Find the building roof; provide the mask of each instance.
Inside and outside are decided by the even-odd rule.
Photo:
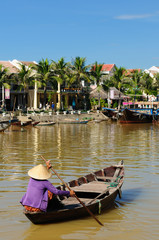
[[[101,71],[105,72],[109,72],[107,73],[111,72],[111,71],[115,66],[115,64],[97,64],[100,65],[98,66],[103,65]],[[92,65],[92,69],[94,70],[95,69],[95,65]]]
[[[3,65],[4,68],[7,68],[10,73],[17,73],[18,71],[18,69],[9,61],[0,61],[0,65]]]
[[[134,74],[136,70],[138,73],[142,71],[141,69],[126,69],[125,76],[128,76],[132,74],[133,72]]]
[[[105,99],[109,96],[108,95],[104,90],[105,89],[101,88],[99,89],[97,86],[95,89],[90,92],[90,97],[93,98],[99,98],[100,97],[101,99]]]
[[[27,66],[31,65],[32,64],[36,64],[36,62],[34,61],[18,61],[21,63]]]
[[[34,61],[19,61],[15,59],[11,61],[0,61],[0,65],[3,65],[4,68],[7,68],[10,73],[18,73],[20,69],[20,64],[23,64],[27,66],[27,67],[31,64],[38,64]]]
[[[102,69],[102,71],[105,71],[110,72],[113,68],[115,65],[116,64],[103,64]]]

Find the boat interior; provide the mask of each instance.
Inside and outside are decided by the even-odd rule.
[[[90,205],[91,204],[97,200],[103,199],[111,194],[116,190],[119,183],[122,179],[124,175],[124,172],[123,165],[115,165],[117,166],[112,166],[95,172],[79,178],[77,180],[73,180],[69,182],[68,181],[68,186],[75,192],[77,197],[86,205]],[[52,203],[49,204],[48,211],[51,211],[59,209],[73,209],[77,207],[78,207],[82,206],[76,198],[61,196],[53,198]],[[67,190],[65,185],[60,185],[62,186],[57,187],[57,189],[62,190]],[[56,209],[54,209],[54,206],[56,206]]]

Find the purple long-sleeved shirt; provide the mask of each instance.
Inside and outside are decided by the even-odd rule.
[[[30,179],[28,185],[27,191],[20,201],[20,202],[24,207],[24,205],[33,207],[41,209],[42,211],[46,211],[47,210],[48,202],[48,190],[54,194],[57,195],[62,196],[70,196],[70,192],[69,191],[65,191],[59,190],[55,187],[47,180],[38,180],[31,178]]]

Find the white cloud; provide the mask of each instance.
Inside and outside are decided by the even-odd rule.
[[[142,19],[149,18],[155,16],[159,14],[142,14],[140,15],[124,15],[116,16],[115,19],[123,20],[127,20]]]

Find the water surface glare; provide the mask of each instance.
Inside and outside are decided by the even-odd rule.
[[[115,123],[102,122],[101,123],[82,125],[56,125],[48,127],[43,126],[33,128],[27,127],[23,129],[12,130],[10,129],[0,134],[0,229],[0,239],[7,240],[43,240],[62,239],[67,240],[108,239],[115,240],[148,239],[159,240],[159,213],[158,209],[159,189],[159,149],[158,145],[159,139],[159,126],[150,124],[132,125],[119,125]],[[43,162],[41,155],[52,162],[53,166],[56,170],[66,182],[72,180],[89,172],[94,171],[118,162],[123,158],[125,165],[125,181],[122,190],[122,199],[117,199],[112,209],[97,216],[104,225],[104,228],[97,224],[95,220],[90,217],[78,220],[54,224],[36,225],[32,224],[22,213],[23,209],[19,202],[25,192],[29,178],[26,172],[35,165]],[[54,174],[50,181],[56,186],[61,183]]]

